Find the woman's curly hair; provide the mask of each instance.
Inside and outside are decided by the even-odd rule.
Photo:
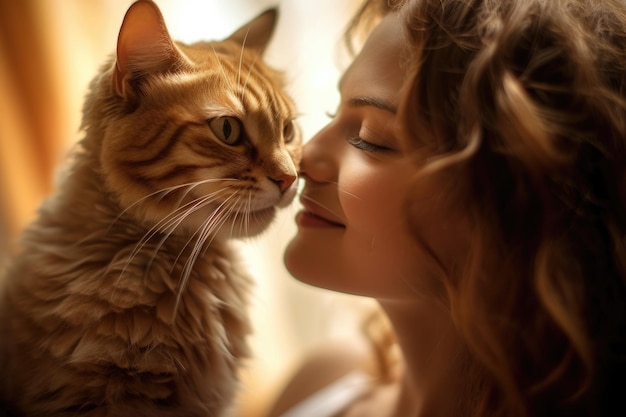
[[[362,44],[373,29],[380,21],[382,18],[391,12],[398,11],[407,0],[364,0],[349,22],[344,34],[344,41],[349,54],[354,56]]]
[[[419,178],[436,173],[447,175],[447,188],[442,190],[454,212],[465,219],[470,230],[466,259],[456,265],[445,265],[441,259],[433,259],[445,272],[442,277],[455,323],[467,344],[476,380],[468,390],[470,416],[570,416],[625,415],[626,371],[626,2],[616,0],[414,0],[403,9],[408,31],[410,78],[401,108],[405,137],[418,147]],[[409,220],[418,239],[420,230],[411,220],[412,201],[408,201]]]

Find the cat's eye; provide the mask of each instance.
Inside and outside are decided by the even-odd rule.
[[[287,122],[283,129],[283,134],[284,142],[287,143],[291,142],[294,139],[295,135],[295,131],[294,122],[292,121],[288,121],[290,122]]]
[[[238,143],[241,135],[241,122],[233,117],[225,116],[223,117],[218,117],[207,120],[207,123],[212,132],[216,135],[219,140],[229,145],[234,145]]]

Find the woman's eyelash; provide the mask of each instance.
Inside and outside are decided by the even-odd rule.
[[[329,111],[326,111],[325,113],[327,117],[331,118],[329,119],[334,119],[336,117],[336,113],[333,113]]]
[[[358,149],[362,150],[366,152],[379,152],[388,151],[389,149],[383,146],[377,145],[367,141],[357,136],[355,137],[349,137],[346,139],[348,143]]]

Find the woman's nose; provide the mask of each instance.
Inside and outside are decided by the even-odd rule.
[[[334,145],[332,140],[332,130],[328,124],[304,145],[300,173],[317,182],[323,182],[336,181],[338,164],[337,166],[338,151]]]

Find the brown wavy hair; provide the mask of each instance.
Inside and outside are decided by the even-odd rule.
[[[385,15],[399,10],[406,0],[364,0],[350,20],[344,33],[344,40],[348,53],[354,57],[370,33]]]
[[[441,266],[453,318],[468,347],[468,364],[474,377],[468,388],[467,416],[579,416],[626,415],[624,396],[626,373],[626,66],[626,3],[614,0],[414,0],[403,9],[408,32],[410,75],[401,111],[406,138],[419,147],[420,174],[446,174],[448,202],[466,219],[470,229],[466,258],[456,265],[447,265],[434,254],[433,262]],[[419,228],[412,226],[419,240]]]

